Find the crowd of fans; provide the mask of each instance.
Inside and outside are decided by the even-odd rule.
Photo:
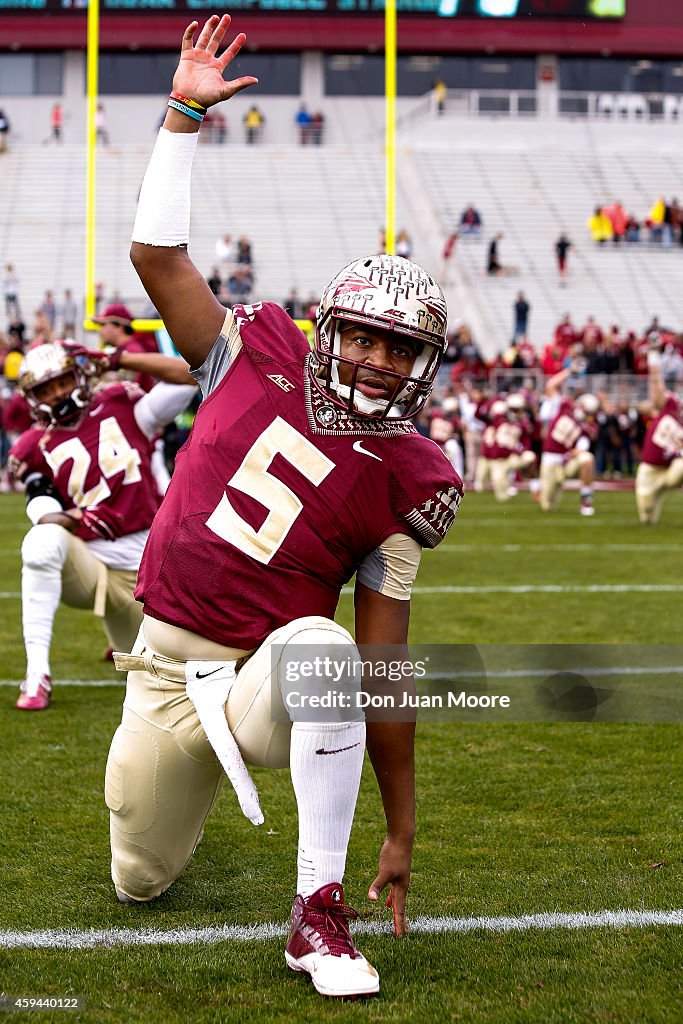
[[[632,213],[626,213],[621,203],[617,201],[611,204],[596,207],[588,222],[588,226],[593,240],[597,245],[647,242],[657,245],[670,246],[674,244],[683,245],[683,209],[676,198],[668,200],[660,196],[655,200],[646,216],[639,219]]]
[[[576,326],[567,312],[556,327],[552,339],[539,351],[521,335],[501,354],[491,361],[483,359],[466,326],[462,326],[452,333],[445,360],[451,381],[455,383],[465,377],[486,381],[496,369],[528,371],[537,370],[549,377],[570,365],[578,376],[628,374],[646,377],[648,370],[647,355],[652,342],[659,342],[662,350],[662,374],[667,387],[673,388],[683,383],[683,335],[661,325],[656,316],[643,331],[622,330],[618,324],[603,328],[590,316],[582,327]]]

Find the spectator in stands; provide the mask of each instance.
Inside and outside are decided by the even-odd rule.
[[[106,124],[106,115],[104,106],[102,103],[98,103],[96,108],[94,121],[96,134],[96,141],[101,143],[106,146],[109,145],[109,136]]]
[[[405,229],[401,229],[398,234],[395,245],[395,254],[408,259],[412,259],[412,241],[408,233]]]
[[[252,262],[251,244],[246,236],[242,236],[237,242],[236,263],[251,266]]]
[[[432,90],[433,106],[437,115],[440,116],[444,113],[445,109],[448,92],[447,86],[441,78],[436,78],[433,83]]]
[[[620,202],[615,202],[610,206],[604,207],[603,211],[609,219],[612,227],[612,240],[614,244],[619,244],[625,236],[627,218],[622,205]]]
[[[54,331],[57,313],[57,309],[52,290],[46,290],[43,300],[39,308],[48,320],[51,331]]]
[[[100,281],[94,285],[94,311],[96,316],[98,314],[104,301],[105,287],[104,282]]]
[[[657,244],[661,243],[663,235],[663,231],[666,211],[666,204],[664,199],[660,196],[653,204],[649,212],[647,221],[646,223],[650,232],[650,241]]]
[[[310,130],[311,140],[314,145],[321,145],[323,140],[325,118],[321,111],[316,111],[311,116]]]
[[[595,317],[591,315],[587,319],[586,323],[579,334],[584,347],[593,348],[603,340],[603,332],[595,320]]]
[[[488,247],[486,273],[490,276],[502,276],[504,273],[504,268],[499,259],[498,244],[504,237],[503,233],[498,233],[492,239]]]
[[[63,302],[61,308],[62,337],[67,338],[75,338],[78,315],[78,309],[77,304],[73,298],[71,289],[65,289]]]
[[[19,281],[13,265],[8,263],[5,268],[5,273],[3,281],[3,289],[5,304],[5,312],[8,319],[12,315],[20,316],[19,291]]]
[[[445,242],[442,254],[443,265],[441,275],[441,283],[443,287],[450,282],[450,270],[458,237],[458,233],[454,231],[448,237]]]
[[[678,241],[681,226],[682,212],[677,199],[675,198],[669,203],[665,204],[664,221],[663,226],[662,241],[664,245],[669,246],[673,244],[674,240]]]
[[[625,232],[625,239],[627,243],[638,243],[640,240],[640,224],[633,214],[629,214],[626,221]]]
[[[50,114],[50,134],[45,141],[48,142],[53,141],[59,144],[63,141],[63,127],[64,117],[63,108],[61,102],[57,101],[52,106]]]
[[[231,302],[242,302],[248,298],[251,292],[253,285],[253,277],[250,269],[247,265],[242,267],[237,267],[229,277],[227,281],[227,287]]]
[[[604,245],[608,241],[612,239],[613,233],[612,223],[609,217],[603,208],[599,206],[595,208],[593,215],[589,218],[588,225],[594,242],[600,245]]]
[[[513,306],[514,316],[514,320],[513,343],[519,340],[526,341],[528,333],[528,323],[531,307],[523,291],[520,291]]]
[[[294,286],[287,297],[281,304],[292,320],[300,319],[302,316],[302,305],[298,297],[298,292]]]
[[[10,122],[4,110],[0,108],[0,153],[6,152],[7,148],[7,140],[10,129]]]
[[[378,234],[378,245],[377,252],[381,254],[386,252],[387,241],[386,236],[386,230],[384,227],[380,227]]]
[[[311,123],[311,116],[308,111],[305,103],[301,103],[299,108],[295,116],[295,122],[300,144],[305,145],[310,141],[311,135],[310,131]]]
[[[245,128],[245,136],[247,144],[253,144],[259,142],[261,138],[265,121],[265,117],[256,104],[253,104],[244,116],[243,121]]]
[[[222,284],[221,276],[217,267],[213,267],[211,275],[207,278],[207,282],[213,294],[217,297],[220,295]]]
[[[213,143],[221,145],[225,143],[227,136],[227,119],[220,111],[215,111],[211,113],[213,119],[211,136]]]
[[[460,219],[460,229],[459,233],[462,235],[479,235],[481,231],[483,224],[481,216],[477,209],[470,203],[462,213]]]
[[[16,382],[19,370],[24,357],[24,345],[17,339],[12,338],[9,342],[9,347],[4,359],[3,368],[2,372],[7,381],[13,384]]]
[[[571,241],[567,238],[566,234],[562,233],[555,242],[555,251],[557,263],[559,281],[561,285],[565,283],[567,266],[567,259],[568,253],[572,246]]]
[[[23,348],[25,340],[25,335],[26,327],[24,322],[18,315],[14,314],[10,319],[7,332],[8,336],[8,341],[16,340],[20,342]]]
[[[233,262],[235,256],[235,252],[231,237],[230,235],[226,234],[217,239],[215,246],[215,254],[217,259],[223,264]]]
[[[565,313],[560,322],[555,329],[554,334],[554,341],[561,346],[568,347],[576,341],[577,336],[577,332],[571,321],[570,313]]]
[[[661,354],[661,372],[665,388],[674,391],[683,381],[683,357],[674,344],[671,342],[664,344]]]
[[[34,315],[34,320],[31,333],[31,338],[29,348],[33,348],[53,340],[54,333],[50,323],[49,319],[42,309],[37,309]]]

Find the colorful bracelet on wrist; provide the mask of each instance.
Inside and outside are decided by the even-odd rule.
[[[174,99],[195,110],[203,115],[207,114],[207,108],[205,107],[197,101],[178,92],[173,90],[170,95]]]
[[[205,115],[181,102],[171,97],[168,102],[168,107],[175,109],[196,121],[199,122],[203,121]]]

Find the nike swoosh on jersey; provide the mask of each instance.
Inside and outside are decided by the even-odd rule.
[[[198,679],[203,679],[213,675],[222,670],[225,666],[222,665],[217,668],[210,671],[211,672],[202,673],[196,672],[195,677]]]
[[[353,450],[365,455],[373,458],[379,461],[383,461],[381,457],[369,451],[362,447],[362,440],[357,440],[353,445]]]
[[[104,406],[100,405],[93,409],[89,412],[89,416],[96,416],[100,414],[103,410]]]
[[[358,742],[356,743],[342,748],[338,748],[333,750],[328,750],[321,748],[315,751],[316,755],[325,755],[334,754],[352,749],[359,746],[361,744]]]

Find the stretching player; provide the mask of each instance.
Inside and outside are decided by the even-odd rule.
[[[142,628],[133,653],[116,659],[129,673],[122,723],[114,738],[107,769],[106,796],[111,813],[112,876],[120,901],[149,901],[169,888],[190,858],[226,773],[245,813],[257,825],[264,818],[242,758],[258,765],[290,765],[299,818],[296,895],[285,956],[290,969],[309,973],[318,992],[330,996],[369,995],[379,990],[378,974],[355,948],[347,923],[356,914],[345,902],[342,880],[366,744],[378,781],[386,819],[386,836],[368,898],[376,901],[387,886],[397,935],[407,930],[405,909],[415,829],[413,723],[366,723],[350,713],[319,723],[297,720],[291,727],[283,705],[281,665],[294,644],[316,654],[338,651],[353,662],[357,655],[353,637],[333,620],[341,588],[355,574],[355,642],[362,644],[406,645],[411,591],[423,547],[436,547],[453,522],[462,492],[460,480],[439,448],[416,431],[411,422],[429,396],[446,344],[446,307],[441,290],[429,274],[409,260],[388,255],[368,256],[345,267],[325,288],[318,311],[315,352],[283,309],[269,302],[223,309],[188,255],[191,168],[204,111],[257,82],[249,76],[226,82],[222,75],[245,41],[242,33],[217,57],[231,19],[210,17],[195,40],[196,22],[185,31],[171,101],[142,187],[130,256],[177,349],[188,359],[204,398],[144,553],[137,593],[145,608]],[[284,724],[272,719],[275,704],[284,712]]]
[[[21,710],[46,710],[51,700],[52,684],[49,658],[54,619],[60,600],[71,607],[91,609],[102,618],[110,644],[119,648],[133,643],[141,622],[141,610],[133,595],[140,558],[159,500],[150,465],[151,438],[187,406],[197,389],[183,361],[161,355],[125,354],[113,361],[106,356],[52,341],[27,352],[17,381],[37,423],[19,437],[10,451],[10,466],[15,479],[24,482],[28,517],[33,525],[22,542],[22,622],[27,661],[26,674],[16,706]],[[113,365],[152,372],[169,382],[157,384],[147,395],[130,383],[115,383],[94,392],[94,379]]]

